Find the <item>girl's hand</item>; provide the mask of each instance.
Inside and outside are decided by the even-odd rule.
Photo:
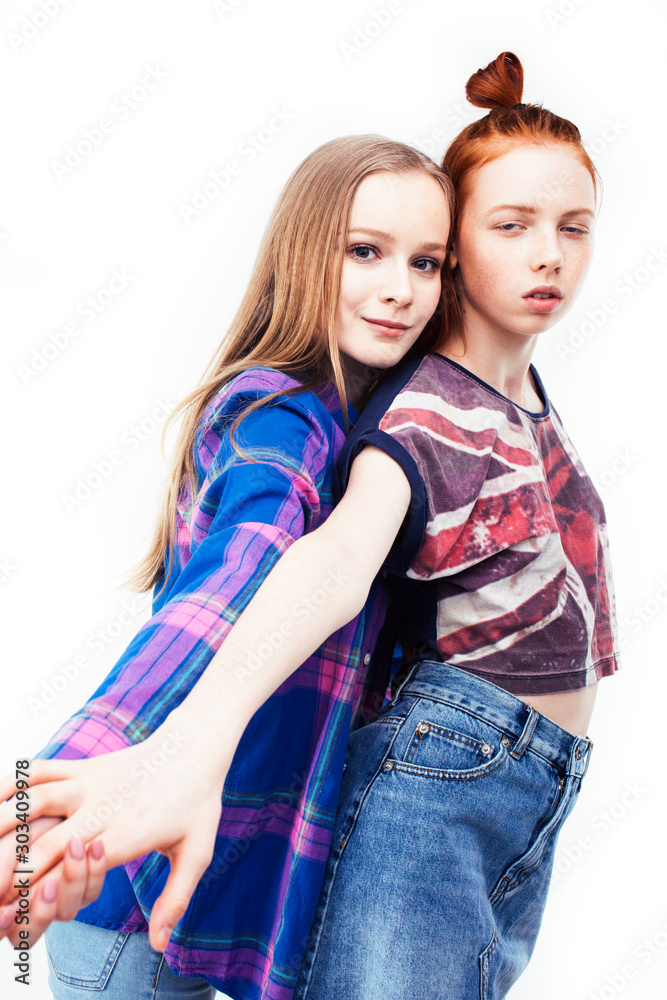
[[[47,875],[40,879],[23,874],[23,868],[33,870],[31,865],[15,864],[15,846],[9,833],[0,842],[0,854],[4,862],[9,854],[7,842],[12,849],[14,865],[13,881],[29,879],[29,912],[19,907],[14,903],[0,909],[0,937],[7,936],[13,946],[33,946],[53,920],[64,921],[73,919],[81,908],[94,901],[101,891],[107,866],[102,843],[99,839],[89,844],[86,851],[81,838],[73,838],[68,844],[64,859]],[[41,835],[62,821],[58,819],[42,818],[34,821],[30,828],[31,847]]]
[[[205,751],[202,739],[195,739],[188,730],[185,735],[168,721],[140,744],[89,759],[75,760],[32,760],[30,767],[30,821],[45,817],[65,817],[36,840],[30,850],[31,883],[35,885],[63,858],[70,839],[78,833],[85,843],[103,834],[107,869],[156,850],[168,857],[172,868],[163,891],[153,906],[149,928],[150,942],[154,949],[164,951],[172,930],[185,912],[198,882],[211,861],[220,817],[223,783],[238,741],[216,737],[216,755]],[[15,801],[0,804],[0,837],[12,832],[16,824]],[[0,802],[16,793],[14,778],[0,779]],[[7,903],[17,896],[17,889],[7,882],[7,867],[0,874],[0,884],[11,885],[3,901]]]

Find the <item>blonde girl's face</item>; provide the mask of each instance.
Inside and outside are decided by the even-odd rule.
[[[592,258],[595,215],[594,186],[589,171],[564,144],[550,146],[522,145],[474,171],[471,190],[462,207],[459,230],[450,261],[452,267],[458,266],[457,283],[464,320],[464,331],[513,338],[537,334],[555,324],[569,310],[580,290]]]
[[[336,313],[336,333],[346,377],[362,380],[367,369],[391,367],[400,361],[418,338],[437,307],[441,289],[441,270],[445,261],[450,221],[446,197],[438,182],[428,174],[417,171],[400,174],[382,171],[367,176],[360,184],[352,203]]]

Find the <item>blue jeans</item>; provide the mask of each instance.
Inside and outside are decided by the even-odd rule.
[[[135,932],[123,932],[72,921],[52,923],[45,934],[49,967],[49,984],[55,1000],[80,1000],[86,991],[91,996],[99,996],[104,992],[104,1000],[177,1000],[182,997],[191,1000],[212,1000],[216,992],[204,979],[179,976],[172,972],[162,954],[151,949],[147,933]]]
[[[324,884],[293,1000],[412,1000],[415,996],[443,1000],[501,1000],[516,981],[532,954],[545,905],[557,836],[575,801],[588,763],[592,743],[569,733],[499,687],[443,662],[421,661],[375,720],[352,734]]]

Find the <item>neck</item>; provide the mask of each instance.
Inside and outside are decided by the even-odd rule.
[[[529,369],[536,342],[537,335],[517,337],[499,330],[484,330],[465,321],[462,330],[458,330],[448,337],[438,349],[440,353],[462,365],[512,401],[529,410],[533,409],[532,405],[525,406],[526,393],[534,387]]]
[[[358,410],[369,386],[381,372],[382,369],[367,365],[341,353],[346,399]]]

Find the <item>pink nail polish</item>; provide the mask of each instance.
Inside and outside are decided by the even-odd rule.
[[[77,834],[73,836],[70,842],[70,852],[73,858],[80,861],[84,856],[84,845],[81,836]]]
[[[92,844],[90,850],[92,856],[95,860],[99,860],[102,858],[104,851],[103,842],[100,840],[95,840]]]
[[[0,930],[7,930],[12,924],[14,917],[14,911],[11,906],[0,910]]]
[[[50,903],[54,902],[57,899],[59,883],[57,878],[48,878],[43,889],[42,895],[45,902]]]

